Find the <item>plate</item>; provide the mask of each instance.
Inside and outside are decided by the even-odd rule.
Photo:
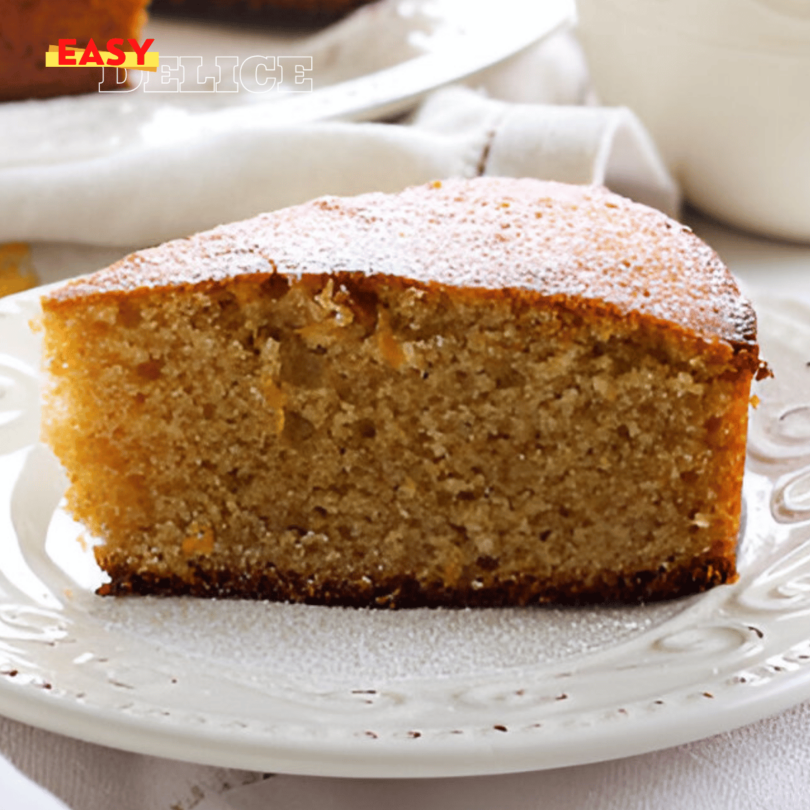
[[[92,593],[102,578],[79,528],[60,507],[65,481],[51,453],[37,442],[40,346],[28,323],[37,316],[39,289],[0,301],[0,714],[57,732],[127,750],[223,766],[290,773],[366,777],[422,777],[517,772],[617,758],[682,743],[748,723],[810,697],[810,305],[758,299],[762,346],[777,376],[758,385],[759,406],[753,410],[744,490],[745,514],[739,557],[740,581],[702,595],[648,606],[380,612],[255,602],[150,598],[108,599]]]
[[[382,119],[408,111],[430,91],[475,75],[518,53],[574,19],[574,0],[545,0],[541,3],[507,0],[494,3],[472,3],[467,0],[393,0],[367,7],[314,37],[272,29],[240,28],[154,18],[148,25],[146,35],[154,38],[168,90],[160,92],[114,92],[0,104],[1,169],[93,160],[137,149],[176,146],[228,132],[333,119],[352,120]],[[259,55],[279,60],[273,72],[247,70],[239,92],[211,92],[216,75],[228,75],[235,58],[240,66]],[[172,83],[195,70],[199,88],[191,92],[174,92]],[[311,81],[312,91],[298,92],[292,79],[283,77],[300,67],[304,81]],[[271,78],[279,91],[262,92],[261,82]],[[215,60],[219,56],[225,60],[219,74]],[[183,59],[201,58],[200,67]]]

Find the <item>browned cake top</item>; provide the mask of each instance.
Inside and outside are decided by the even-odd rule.
[[[495,290],[525,290],[558,300],[597,301],[624,315],[634,313],[679,326],[709,340],[720,339],[742,349],[756,346],[756,322],[753,310],[716,254],[686,227],[655,210],[627,200],[600,187],[575,186],[529,179],[480,178],[437,182],[391,195],[376,193],[350,198],[327,197],[140,251],[99,272],[61,287],[44,300],[48,307],[87,296],[113,295],[145,288],[168,288],[223,281],[239,275],[278,273],[293,275],[344,272],[401,277],[428,284]]]

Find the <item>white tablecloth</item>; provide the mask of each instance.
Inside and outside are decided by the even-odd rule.
[[[608,762],[514,775],[422,780],[368,780],[269,775],[201,766],[130,754],[54,735],[0,718],[0,746],[7,756],[38,783],[62,797],[72,810],[323,810],[521,810],[733,810],[801,809],[809,807],[807,765],[810,760],[810,701],[770,719],[702,741],[652,753]],[[0,768],[0,783],[8,810],[48,810],[60,806],[34,794],[35,788],[17,785],[18,777]],[[6,801],[11,790],[16,802]]]

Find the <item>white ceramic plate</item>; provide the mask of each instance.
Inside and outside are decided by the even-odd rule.
[[[0,713],[61,733],[133,751],[246,769],[341,776],[441,776],[523,771],[621,757],[693,740],[749,722],[810,697],[810,306],[759,301],[762,347],[778,376],[757,386],[761,404],[753,414],[745,489],[746,517],[740,552],[741,581],[697,597],[645,607],[381,612],[248,602],[95,597],[93,590],[102,578],[89,552],[73,539],[82,532],[59,507],[64,483],[57,463],[38,443],[39,345],[27,322],[38,313],[38,290],[0,301]]]
[[[47,165],[98,158],[143,146],[179,145],[230,131],[333,119],[362,120],[392,116],[408,111],[430,91],[470,77],[514,55],[573,20],[574,0],[500,0],[496,3],[461,0],[390,0],[366,8],[314,37],[264,28],[236,28],[198,22],[157,19],[150,21],[145,35],[154,38],[165,73],[167,92],[113,92],[0,104],[0,168]],[[248,82],[239,92],[175,92],[170,82],[194,71],[210,91],[217,72],[215,57],[238,57],[240,66],[251,56],[312,58],[312,68],[301,75],[312,80],[312,92],[254,92],[259,86],[247,70]],[[171,61],[196,56],[204,60],[199,72],[189,63]],[[289,77],[279,87],[294,87]]]

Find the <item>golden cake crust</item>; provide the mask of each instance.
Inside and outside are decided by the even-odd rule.
[[[97,275],[76,281],[48,295],[45,306],[60,307],[80,298],[137,294],[138,289],[177,288],[218,284],[242,275],[357,273],[365,277],[386,276],[497,295],[526,295],[528,301],[540,297],[570,307],[616,317],[665,322],[677,331],[733,352],[737,367],[759,370],[755,314],[720,258],[688,228],[660,213],[599,188],[523,179],[480,178],[476,181],[448,180],[409,189],[395,196],[375,193],[349,198],[329,197],[218,228],[133,254]]]

